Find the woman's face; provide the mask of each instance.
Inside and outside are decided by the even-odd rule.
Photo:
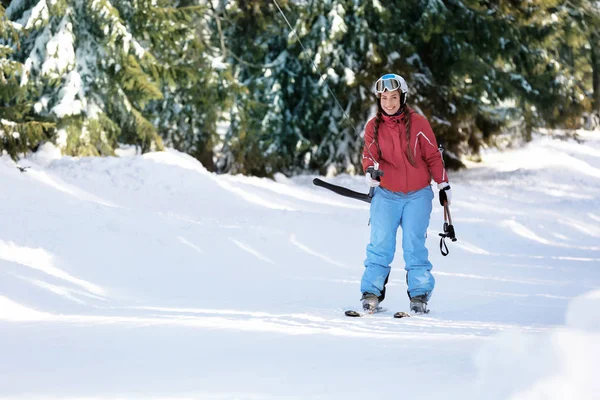
[[[387,114],[391,115],[396,113],[400,108],[400,90],[396,90],[391,92],[387,91],[381,93],[380,97],[381,105],[383,109]]]

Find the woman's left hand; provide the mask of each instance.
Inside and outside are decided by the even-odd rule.
[[[439,199],[441,206],[444,206],[444,203],[447,202],[447,205],[451,205],[452,193],[451,188],[448,182],[442,182],[437,185],[439,190]]]

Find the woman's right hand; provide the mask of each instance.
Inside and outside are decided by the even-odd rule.
[[[366,172],[365,177],[366,182],[368,186],[372,188],[376,187],[380,185],[380,181],[378,180],[373,179],[370,173],[371,172]]]

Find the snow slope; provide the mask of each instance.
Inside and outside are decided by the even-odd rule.
[[[452,214],[459,242],[449,244],[450,256],[441,257],[438,237],[443,221],[442,208],[435,206],[427,240],[437,282],[429,314],[396,321],[390,315],[408,307],[401,254],[396,257],[385,303],[390,312],[360,320],[343,317],[343,310],[359,306],[359,284],[368,236],[368,205],[311,186],[312,177],[265,179],[210,174],[192,157],[173,151],[136,155],[126,151],[119,158],[63,158],[51,147],[18,163],[29,168],[22,173],[8,157],[0,157],[0,399],[351,399],[378,398],[501,399],[595,399],[600,390],[597,374],[600,361],[600,132],[581,133],[585,143],[540,136],[522,149],[485,152],[484,162],[451,176],[454,198]],[[326,180],[365,192],[361,178],[342,176]]]

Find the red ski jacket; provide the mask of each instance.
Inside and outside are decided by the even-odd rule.
[[[373,166],[375,161],[379,163],[379,169],[385,173],[381,178],[381,187],[396,192],[406,193],[422,189],[430,184],[432,177],[436,183],[448,182],[448,178],[441,155],[438,149],[436,139],[429,123],[426,118],[414,111],[411,116],[410,149],[416,166],[410,163],[406,154],[407,147],[405,126],[402,120],[402,115],[396,116],[388,116],[383,114],[378,129],[378,141],[381,151],[381,160],[379,157],[376,143],[374,141],[374,134],[375,118],[368,121],[365,130],[365,141],[362,164],[365,172],[369,166]]]

